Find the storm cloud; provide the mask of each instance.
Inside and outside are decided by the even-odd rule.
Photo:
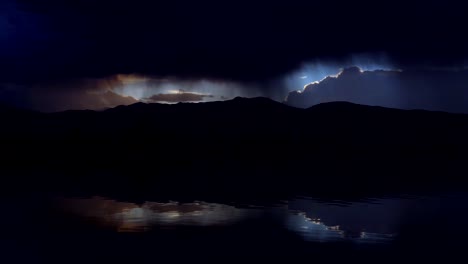
[[[394,71],[388,70],[363,71],[357,67],[351,67],[345,69],[336,76],[329,76],[320,81],[311,83],[305,86],[303,90],[290,92],[285,101],[289,105],[305,108],[321,103],[336,101],[346,101],[355,103],[405,109],[419,109],[454,112],[468,113],[468,70],[464,69],[453,70],[435,69]]]
[[[201,102],[231,99],[235,97],[245,97],[270,96],[263,90],[251,84],[243,84],[229,81],[202,79],[184,79],[172,77],[162,78],[132,74],[118,74],[103,78],[86,78],[70,80],[41,82],[32,84],[20,84],[8,83],[0,84],[0,104],[8,105],[45,112],[54,112],[68,110],[101,110],[121,105],[129,105],[137,102],[156,103]]]

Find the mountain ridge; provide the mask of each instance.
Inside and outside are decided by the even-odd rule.
[[[412,188],[465,182],[465,165],[468,160],[468,115],[452,114],[390,109],[339,102],[322,104],[308,109],[295,108],[264,98],[252,99],[238,98],[227,102],[187,103],[170,105],[141,103],[102,111],[70,111],[51,114],[37,114],[24,118],[13,114],[7,119],[3,118],[3,128],[0,132],[2,151],[0,174],[41,175],[26,179],[33,185],[46,183],[62,191],[65,187],[113,191],[131,187],[139,193],[194,194],[235,195],[262,195],[293,192],[299,194],[314,192],[333,194],[350,194],[379,191],[393,191]],[[54,177],[48,175],[64,175]]]
[[[299,108],[280,102],[264,97],[255,97],[251,98],[239,97],[232,98],[234,99],[223,101],[201,102],[194,103],[188,102],[182,102],[174,104],[152,103],[139,102],[128,105],[122,105],[102,110],[67,110],[58,112],[46,113],[20,108],[9,106],[4,104],[0,105],[0,114],[11,114],[16,113],[53,115],[62,114],[97,113],[114,112],[139,109],[139,112],[143,112],[143,110],[149,110],[153,111],[159,109],[195,108],[193,109],[200,108],[220,106],[226,106],[238,108],[242,108],[256,106],[259,111],[259,106],[276,107],[286,109],[293,109],[298,112],[305,110],[302,112],[327,111],[339,111],[344,112],[357,109],[371,111],[369,110],[384,111],[392,111],[404,113],[419,113],[460,116],[468,116],[468,114],[462,113],[454,113],[442,111],[438,111],[419,109],[402,109],[379,106],[361,104],[345,101],[338,101],[321,103],[307,108]]]

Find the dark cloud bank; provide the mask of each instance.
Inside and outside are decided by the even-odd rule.
[[[355,103],[405,109],[419,109],[454,112],[468,113],[468,70],[421,70],[387,71],[380,70],[362,72],[357,66],[344,69],[337,77],[329,76],[321,81],[306,85],[302,91],[290,92],[285,101],[289,105],[305,108],[321,103],[336,101],[347,101]]]
[[[179,92],[181,93],[162,94],[158,94],[154,95],[149,98],[148,97],[148,101],[153,102],[166,102],[170,103],[185,102],[198,102],[202,101],[206,98],[213,98],[213,95],[201,94],[186,92]]]

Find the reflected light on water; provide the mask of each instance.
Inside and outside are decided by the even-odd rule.
[[[319,219],[312,219],[306,216],[305,212],[301,212],[297,213],[292,213],[288,215],[285,225],[288,229],[301,235],[305,240],[317,242],[334,242],[346,240],[349,240],[360,243],[372,243],[389,242],[394,239],[395,234],[387,234],[369,233],[362,231],[358,232],[354,232],[350,230],[341,230],[339,225],[333,226],[328,226]]]
[[[144,232],[159,228],[198,227],[206,227],[223,226],[228,229],[230,225],[237,224],[252,219],[259,219],[268,223],[280,223],[276,228],[284,228],[299,235],[305,240],[319,242],[341,241],[345,240],[350,241],[369,243],[390,241],[394,235],[390,233],[378,233],[371,229],[366,230],[366,219],[356,222],[363,228],[348,228],[341,225],[324,222],[320,217],[312,217],[303,210],[291,209],[295,202],[291,201],[285,206],[267,208],[263,207],[244,207],[240,208],[224,204],[200,202],[185,203],[173,202],[164,203],[154,202],[145,202],[141,204],[115,201],[98,197],[90,198],[61,199],[62,211],[83,218],[90,219],[104,227],[110,227],[119,232]],[[344,224],[349,221],[349,217],[332,219]],[[307,207],[315,206],[313,202],[309,201]],[[332,207],[331,211],[339,209],[341,207]],[[324,213],[329,222],[331,219]],[[347,207],[354,212],[353,207]]]
[[[130,232],[146,231],[154,227],[175,226],[205,226],[228,225],[235,223],[248,216],[252,216],[252,212],[247,215],[244,209],[240,209],[232,206],[220,204],[199,202],[189,203],[182,203],[172,202],[166,203],[146,202],[140,205],[96,197],[87,199],[63,199],[63,210],[69,213],[97,221],[102,224],[115,227],[117,231]]]

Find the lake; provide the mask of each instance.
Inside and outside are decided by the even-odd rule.
[[[2,200],[3,211],[1,223],[4,230],[1,241],[2,255],[8,263],[88,263],[92,262],[109,263],[150,263],[170,260],[198,262],[252,258],[264,260],[283,258],[288,261],[294,261],[306,257],[329,263],[346,261],[375,262],[447,260],[463,257],[462,250],[466,245],[468,204],[468,195],[463,193],[423,195],[400,195],[341,200],[309,197],[296,197],[267,204],[206,201],[128,201],[99,196],[75,197],[26,197],[12,197]]]

